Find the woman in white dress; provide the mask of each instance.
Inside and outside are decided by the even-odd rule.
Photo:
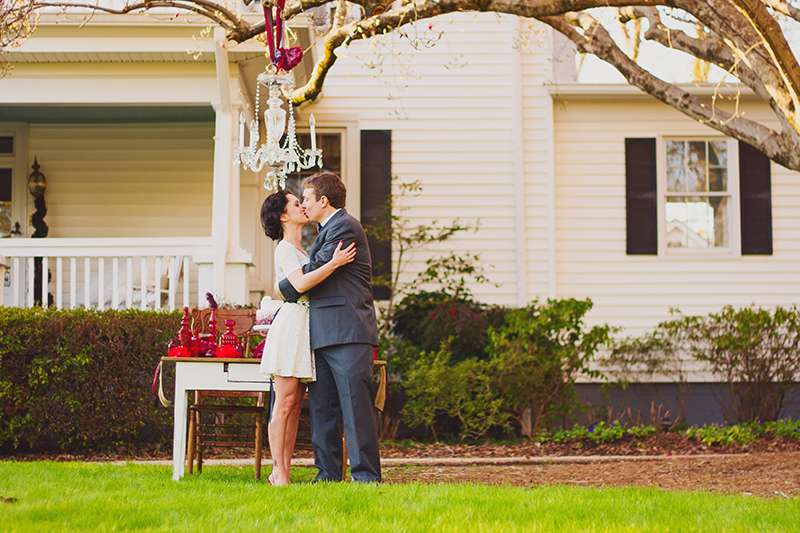
[[[273,460],[273,469],[268,481],[273,485],[288,485],[290,481],[289,473],[302,403],[307,382],[316,380],[314,360],[310,346],[308,297],[304,295],[297,303],[284,302],[272,324],[266,339],[259,372],[269,375],[274,381],[275,400],[268,429],[269,444]],[[302,229],[309,220],[296,197],[284,189],[269,196],[261,206],[261,222],[267,236],[278,242],[274,252],[274,265],[276,281],[287,278],[298,292],[305,293],[328,277],[339,267],[352,261],[356,253],[354,242],[343,250],[341,242],[329,263],[314,271],[304,275],[302,268],[309,260],[302,248]]]

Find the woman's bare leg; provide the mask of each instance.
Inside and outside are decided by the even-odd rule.
[[[290,377],[274,376],[275,401],[270,422],[268,426],[268,434],[271,454],[273,459],[273,472],[272,477],[274,485],[288,485],[290,482],[288,465],[290,465],[292,452],[291,448],[286,448],[287,429],[288,421],[295,408],[295,400],[298,389],[301,385],[298,378]]]
[[[293,401],[293,407],[287,420],[285,436],[285,448],[286,452],[284,456],[286,463],[285,467],[288,473],[290,467],[298,429],[299,419],[301,412],[303,399],[305,395],[306,383],[299,383]]]

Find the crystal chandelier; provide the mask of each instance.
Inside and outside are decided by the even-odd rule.
[[[271,68],[257,76],[258,85],[256,99],[256,119],[251,122],[249,127],[250,141],[249,147],[244,145],[245,120],[244,112],[239,115],[239,146],[234,149],[234,164],[242,164],[244,168],[259,172],[266,164],[270,169],[265,178],[264,187],[269,190],[284,188],[287,174],[317,166],[322,167],[322,150],[316,148],[315,119],[312,113],[309,118],[311,145],[310,151],[300,148],[296,138],[294,107],[289,103],[288,130],[286,126],[286,111],[282,108],[281,91],[291,91],[293,87],[292,78],[290,74]],[[260,112],[260,88],[261,84],[269,89],[268,108],[264,113],[265,126],[267,138],[266,143],[258,147],[259,137],[258,119]],[[281,138],[285,140],[281,146]]]
[[[285,188],[286,174],[322,165],[322,150],[316,148],[315,120],[313,114],[309,118],[311,145],[310,151],[300,148],[296,138],[294,110],[291,102],[287,100],[289,109],[288,130],[286,126],[286,112],[282,107],[281,95],[290,93],[293,89],[293,76],[289,73],[302,59],[302,47],[286,48],[282,46],[285,39],[285,24],[283,18],[284,0],[262,0],[265,19],[265,31],[268,41],[271,63],[266,70],[257,76],[257,88],[255,108],[255,118],[249,125],[250,143],[247,147],[244,143],[245,124],[246,120],[243,112],[239,118],[239,146],[234,148],[233,157],[234,164],[242,164],[244,168],[259,172],[267,165],[270,169],[265,178],[264,187],[269,190]],[[268,108],[264,113],[264,117],[267,140],[262,146],[258,146],[259,136],[260,92],[262,84],[269,89]]]

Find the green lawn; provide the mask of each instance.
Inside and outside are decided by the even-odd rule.
[[[312,469],[294,468],[292,487],[276,488],[253,480],[253,468],[208,466],[201,476],[194,475],[176,483],[171,480],[171,468],[166,466],[36,462],[28,463],[0,462],[0,497],[18,499],[10,503],[0,503],[0,531],[36,532],[43,531],[116,531],[215,532],[280,531],[286,533],[309,531],[349,531],[368,533],[383,531],[441,531],[674,532],[800,531],[800,501],[796,498],[766,500],[752,497],[680,492],[665,492],[658,489],[598,489],[569,487],[525,488],[472,485],[401,485],[361,486],[353,483],[311,484]]]

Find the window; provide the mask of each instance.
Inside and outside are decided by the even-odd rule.
[[[10,136],[0,135],[0,155],[14,155],[14,137]]]
[[[625,138],[626,180],[627,255],[713,254],[742,255],[772,255],[771,192],[770,161],[762,152],[744,143],[722,138],[663,138],[659,150],[656,138]]]
[[[390,214],[384,209],[391,192],[391,130],[361,130],[360,135],[360,208],[362,224],[366,226],[387,226],[391,224]],[[323,167],[291,174],[287,176],[286,188],[298,197],[302,198],[301,184],[303,179],[319,172],[333,172],[343,177],[343,133],[317,133],[318,146],[323,150]],[[367,235],[373,267],[373,292],[375,300],[384,300],[390,298],[390,290],[387,282],[391,277],[391,243],[379,241],[372,236]],[[308,251],[317,234],[316,224],[307,224],[303,231],[303,246]],[[309,134],[297,133],[298,143],[305,148],[310,146]]]
[[[728,141],[724,139],[705,140],[666,139],[665,143],[666,165],[665,171],[664,232],[667,249],[688,248],[700,249],[707,248],[730,248],[732,227],[730,214],[732,203],[731,189],[733,185],[728,167]]]
[[[13,187],[14,147],[14,136],[0,135],[0,238],[10,237],[13,229],[12,198]]]
[[[26,214],[27,186],[26,180],[29,170],[27,166],[27,144],[28,128],[26,124],[18,123],[0,123],[0,238],[8,238],[16,231],[16,235],[25,235],[26,228],[24,223],[27,218]]]
[[[323,172],[331,172],[342,176],[342,141],[340,133],[317,133],[318,147],[322,149],[323,157],[323,164],[321,168],[315,166],[309,169],[287,175],[286,189],[299,198],[302,203],[303,193],[301,186],[303,180],[312,175]],[[306,224],[303,230],[302,244],[307,253],[318,233],[317,224]],[[310,149],[311,141],[309,133],[297,133],[298,144],[304,149]]]
[[[12,226],[11,200],[12,194],[12,168],[0,168],[0,238],[11,236]]]

